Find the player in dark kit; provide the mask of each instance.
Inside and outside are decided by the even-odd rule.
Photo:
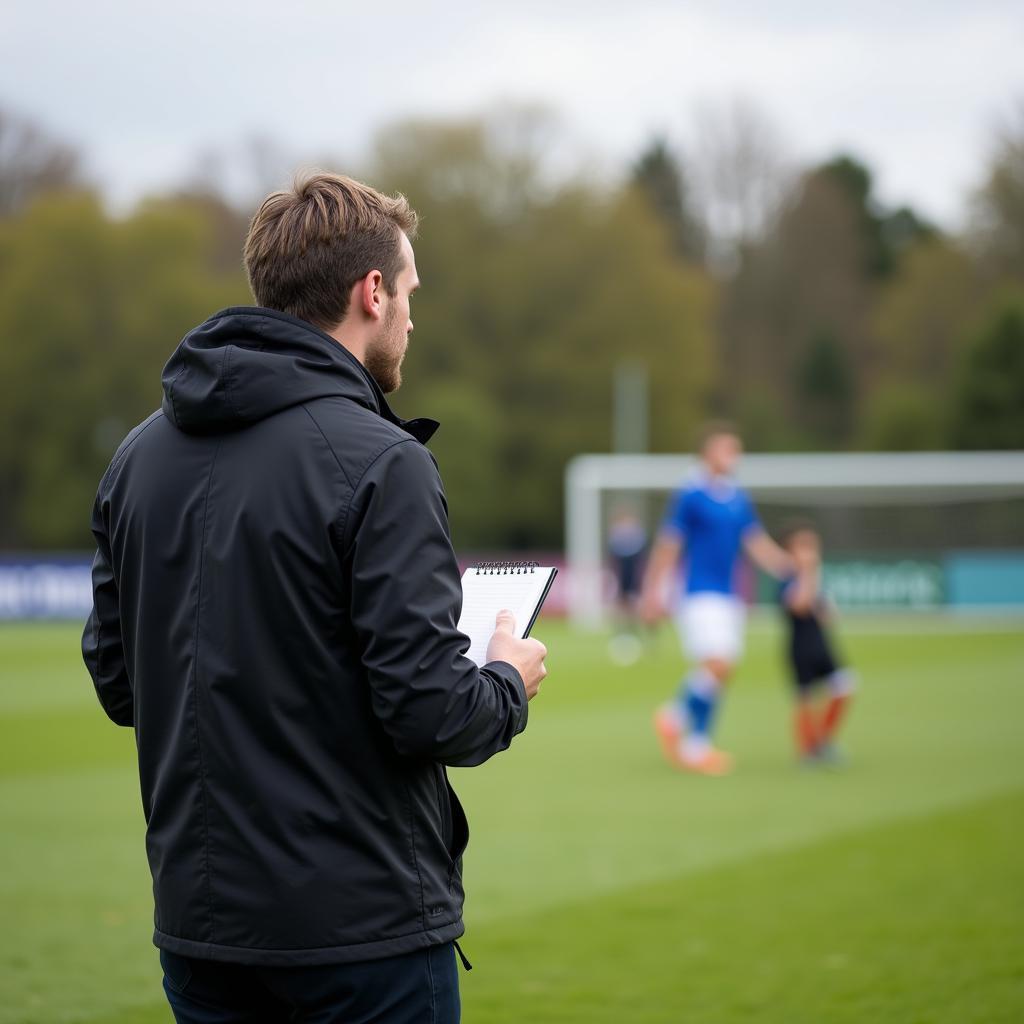
[[[834,737],[849,704],[854,684],[853,674],[840,663],[833,650],[826,631],[830,610],[827,600],[821,590],[821,546],[819,534],[808,522],[792,523],[783,533],[782,545],[792,557],[797,573],[780,585],[780,603],[785,613],[789,628],[788,657],[795,685],[796,704],[794,720],[796,742],[801,759],[809,762],[837,760]]]
[[[609,640],[608,650],[611,661],[623,667],[635,663],[643,654],[644,642],[651,634],[644,635],[642,622],[639,617],[639,606],[642,588],[643,571],[647,545],[647,532],[637,510],[623,505],[614,512],[608,533],[607,549],[616,582],[616,631]]]

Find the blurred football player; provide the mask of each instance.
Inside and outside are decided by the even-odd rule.
[[[693,665],[681,684],[677,698],[659,709],[655,717],[655,729],[666,758],[676,767],[708,775],[723,775],[731,769],[732,758],[712,745],[712,732],[722,692],[743,652],[745,606],[738,591],[737,570],[743,552],[768,573],[780,579],[792,576],[792,560],[766,533],[746,492],[737,485],[734,476],[743,449],[737,430],[728,423],[713,423],[704,428],[699,448],[700,466],[693,478],[673,496],[651,555],[644,583],[642,610],[646,621],[655,621],[665,612],[668,582],[673,573],[682,570],[683,596],[679,604],[678,619],[683,646]]]
[[[821,539],[812,524],[805,522],[793,522],[782,533],[782,544],[794,562],[794,573],[780,585],[780,602],[789,627],[787,654],[795,692],[794,731],[799,756],[807,763],[838,760],[834,741],[837,730],[848,709],[854,685],[854,677],[836,655],[827,630],[832,610],[821,586]]]

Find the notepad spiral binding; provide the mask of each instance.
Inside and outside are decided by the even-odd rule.
[[[478,563],[475,567],[476,575],[501,575],[534,573],[539,566],[537,561],[488,561]]]

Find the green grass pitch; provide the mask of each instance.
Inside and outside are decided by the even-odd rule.
[[[769,618],[753,622],[747,658],[726,700],[719,740],[738,757],[738,773],[723,780],[676,775],[661,762],[650,728],[651,710],[673,689],[682,667],[673,636],[664,630],[644,660],[625,670],[609,664],[604,638],[574,634],[561,624],[542,622],[536,633],[550,644],[549,677],[531,711],[531,726],[508,753],[479,769],[452,772],[474,830],[464,867],[469,895],[464,948],[476,967],[461,979],[467,1024],[534,1022],[839,1024],[868,1021],[901,1024],[994,1024],[1024,1021],[1024,633],[1019,622],[965,623],[937,618],[851,621],[843,645],[863,681],[844,739],[850,761],[842,771],[800,771],[793,762],[776,624]],[[153,1024],[172,1020],[160,990],[132,735],[104,719],[78,657],[78,630],[70,625],[0,626],[0,1024]]]

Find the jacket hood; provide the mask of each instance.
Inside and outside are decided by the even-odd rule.
[[[219,433],[242,428],[295,405],[323,397],[344,397],[368,408],[425,443],[438,427],[436,421],[424,419],[402,420],[390,408],[381,389],[357,359],[338,342],[309,323],[279,311],[256,307],[232,307],[215,314],[186,335],[162,370],[163,413],[180,431],[195,434]]]

